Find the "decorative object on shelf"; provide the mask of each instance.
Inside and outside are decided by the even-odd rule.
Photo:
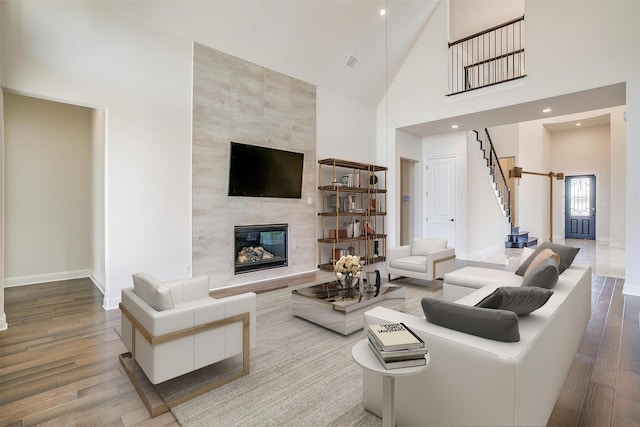
[[[342,284],[341,296],[343,299],[347,299],[355,297],[358,290],[358,286],[361,274],[361,266],[359,257],[352,255],[348,255],[340,258],[335,264],[334,271],[338,280]]]
[[[361,233],[361,224],[359,220],[355,220],[353,224],[353,237],[355,238],[360,237]]]
[[[364,224],[364,234],[368,236],[375,234],[374,233],[374,231],[372,227],[371,220],[366,220]]]
[[[375,174],[372,174],[369,180],[370,184],[374,189],[377,188],[378,178]]]

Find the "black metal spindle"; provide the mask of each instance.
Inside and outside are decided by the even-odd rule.
[[[449,43],[451,75],[451,91],[450,95],[476,89],[503,82],[525,77],[524,20],[524,16],[453,42]]]

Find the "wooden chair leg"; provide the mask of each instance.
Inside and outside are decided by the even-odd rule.
[[[132,322],[132,339],[131,352],[123,353],[119,355],[119,359],[122,366],[151,416],[154,417],[168,411],[172,408],[178,405],[222,386],[244,376],[248,375],[250,371],[250,314],[246,313],[239,315],[213,322],[200,328],[205,329],[219,327],[228,323],[239,322],[243,323],[243,370],[220,379],[211,384],[206,385],[185,395],[167,402],[160,397],[162,403],[155,405],[136,376],[136,367],[137,365],[135,357],[136,345],[136,331],[139,325],[134,319]],[[181,336],[182,332],[164,337],[157,337],[151,340],[160,342],[173,339],[176,336]],[[129,311],[123,310],[123,314],[130,316]],[[155,391],[153,385],[149,380],[149,386]],[[146,376],[140,368],[140,375]],[[127,359],[132,367],[127,366]]]

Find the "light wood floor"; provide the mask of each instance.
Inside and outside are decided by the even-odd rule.
[[[114,310],[105,312],[102,308],[102,296],[86,278],[49,284],[33,285],[5,289],[5,303],[9,329],[0,333],[0,425],[15,426],[44,424],[51,425],[178,425],[171,412],[151,419],[117,360],[117,355],[126,350],[113,329],[120,323],[120,311]],[[596,277],[593,283],[593,308],[591,321],[550,420],[552,426],[640,426],[640,331],[638,322],[640,298],[621,296],[623,279]],[[285,283],[269,284],[269,289],[291,286],[308,281],[309,277],[287,279]]]

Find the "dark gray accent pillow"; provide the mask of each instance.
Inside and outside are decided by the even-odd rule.
[[[485,338],[507,342],[515,342],[520,340],[518,321],[518,317],[513,311],[489,309],[463,305],[427,297],[425,297],[420,301],[427,321],[451,329]]]
[[[526,287],[535,286],[548,289],[552,289],[557,283],[559,276],[559,270],[554,259],[550,258],[541,262],[530,271],[523,279],[521,287]]]
[[[500,287],[475,305],[477,307],[506,310],[514,312],[519,316],[525,316],[543,306],[554,292],[551,290],[533,286],[535,287]]]
[[[541,251],[547,248],[551,249],[555,253],[559,255],[560,261],[558,268],[560,274],[570,266],[575,258],[580,249],[579,248],[548,242],[542,242],[535,250],[518,268],[515,273],[518,275],[523,276],[530,264]]]

